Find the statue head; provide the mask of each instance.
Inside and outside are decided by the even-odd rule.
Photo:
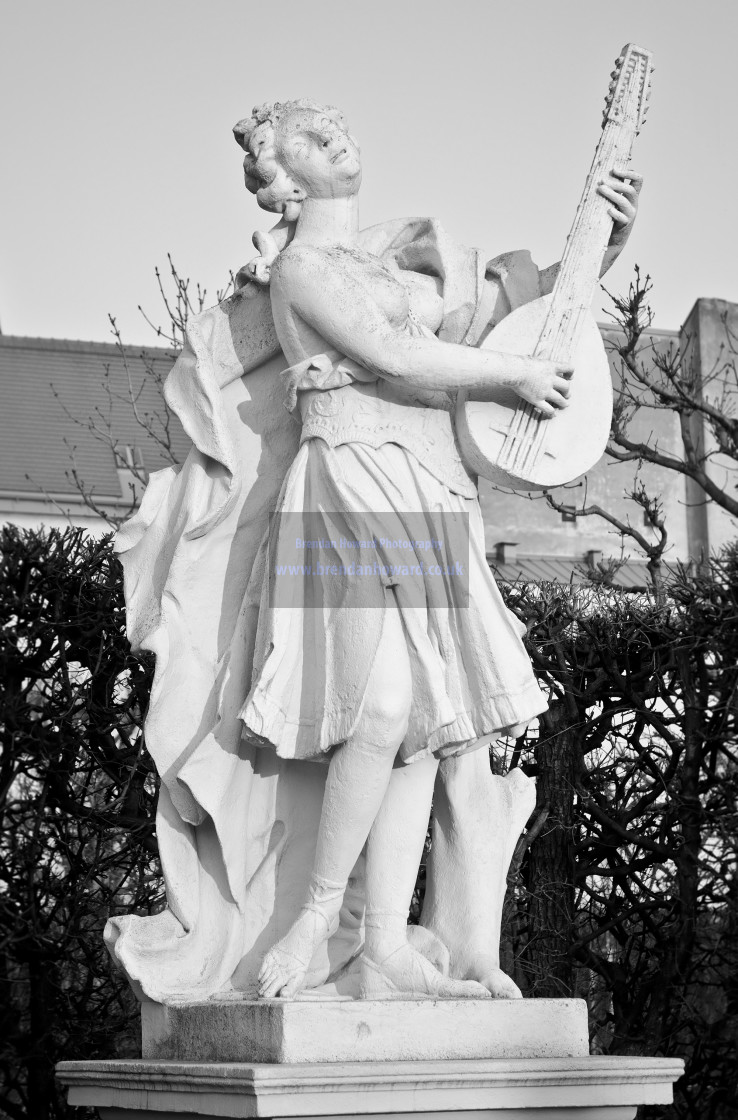
[[[268,103],[255,107],[251,117],[239,121],[233,130],[236,140],[245,151],[244,170],[247,189],[256,194],[257,202],[263,209],[283,213],[286,221],[296,221],[302,204],[307,197],[324,198],[344,197],[358,192],[361,176],[359,148],[351,135],[339,110],[321,105],[309,99],[299,99],[293,101]]]

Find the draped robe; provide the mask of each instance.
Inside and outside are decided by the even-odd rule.
[[[285,760],[246,741],[238,714],[250,687],[257,603],[245,594],[257,551],[299,443],[300,426],[284,407],[280,372],[286,367],[273,324],[268,290],[250,284],[189,321],[184,347],[166,382],[164,396],[193,442],[184,464],[152,474],[139,511],[119,532],[116,545],[124,570],[128,633],[133,649],[153,651],[157,665],[146,724],[146,741],[161,778],[156,827],[168,902],[161,914],[110,918],[104,936],[114,960],[127,974],[139,998],[162,1002],[255,996],[258,969],[267,949],[285,933],[299,912],[313,862],[326,770],[316,763]],[[441,762],[434,799],[434,834],[421,924],[430,934],[416,938],[421,950],[441,941],[450,953],[450,974],[459,977],[496,967],[506,876],[515,843],[533,806],[532,782],[516,770],[503,779],[491,774],[486,749]],[[526,252],[512,252],[487,263],[479,251],[454,244],[434,220],[419,218],[384,223],[361,233],[361,248],[404,268],[440,278],[444,309],[439,339],[476,345],[507,312],[540,294],[539,272]],[[306,982],[317,989],[326,975],[348,975],[363,940],[363,861],[361,857],[349,881],[337,931],[317,953]]]

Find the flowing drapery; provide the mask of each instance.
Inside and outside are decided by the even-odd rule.
[[[326,769],[311,762],[285,761],[246,742],[238,715],[249,688],[258,597],[246,593],[254,565],[264,562],[258,549],[299,441],[299,426],[284,406],[279,373],[286,365],[275,333],[267,290],[249,286],[189,321],[184,348],[167,381],[164,395],[194,443],[184,465],[153,474],[139,512],[120,531],[116,545],[124,567],[129,636],[134,648],[154,652],[156,670],[146,728],[147,744],[161,777],[157,830],[168,905],[160,915],[116,917],[106,926],[106,943],[141,997],[164,1002],[239,992],[253,996],[263,953],[284,934],[296,917],[313,860]],[[514,842],[530,810],[530,786],[518,775],[512,782],[491,776],[484,750],[440,765],[436,852],[429,868],[428,903],[422,920],[447,944],[456,971],[474,949],[475,934],[454,924],[467,895],[474,898],[474,923],[493,958],[506,872]],[[440,339],[473,344],[510,309],[539,295],[539,273],[527,253],[508,254],[487,264],[479,251],[458,246],[431,219],[401,219],[363,232],[361,247],[408,270],[438,276],[445,306]],[[320,949],[307,982],[316,984],[351,960],[361,948],[363,892],[361,859],[350,880],[336,934]],[[443,896],[451,867],[454,888]]]

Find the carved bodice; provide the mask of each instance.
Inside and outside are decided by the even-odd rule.
[[[301,443],[318,437],[332,446],[355,442],[378,448],[387,443],[395,443],[411,451],[428,470],[453,491],[467,497],[476,497],[476,484],[465,468],[458,452],[452,420],[453,394],[431,390],[408,389],[399,378],[379,378],[351,360],[318,355],[287,370],[282,374],[287,390],[286,406],[291,410],[298,406],[302,421]],[[405,328],[411,333],[427,331],[410,312]]]
[[[319,437],[331,446],[358,442],[375,448],[391,442],[408,449],[437,478],[455,492],[466,497],[476,497],[476,486],[463,464],[457,448],[451,415],[455,400],[450,393],[406,387],[400,377],[380,377],[334,351],[330,354],[320,353],[297,363],[282,373],[287,391],[286,405],[292,412],[298,405],[302,421],[301,443]],[[443,303],[433,278],[391,268],[381,260],[359,250],[338,247],[321,252],[337,270],[358,279],[397,334],[433,336],[443,317]],[[286,306],[278,301],[274,321],[284,324],[286,337],[298,335],[303,353],[311,344],[311,331],[293,319]]]
[[[301,442],[319,437],[332,446],[354,442],[376,447],[393,442],[407,449],[437,478],[455,492],[467,497],[476,497],[476,485],[464,467],[456,446],[450,410],[450,400],[447,408],[422,403],[415,394],[415,401],[403,394],[400,387],[383,379],[367,383],[356,381],[338,388],[304,393],[300,402],[303,424]]]

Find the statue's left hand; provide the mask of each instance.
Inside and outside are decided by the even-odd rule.
[[[610,175],[601,181],[597,192],[610,202],[608,211],[613,220],[613,228],[608,247],[621,249],[629,237],[638,209],[638,200],[644,177],[632,169],[614,169]]]

